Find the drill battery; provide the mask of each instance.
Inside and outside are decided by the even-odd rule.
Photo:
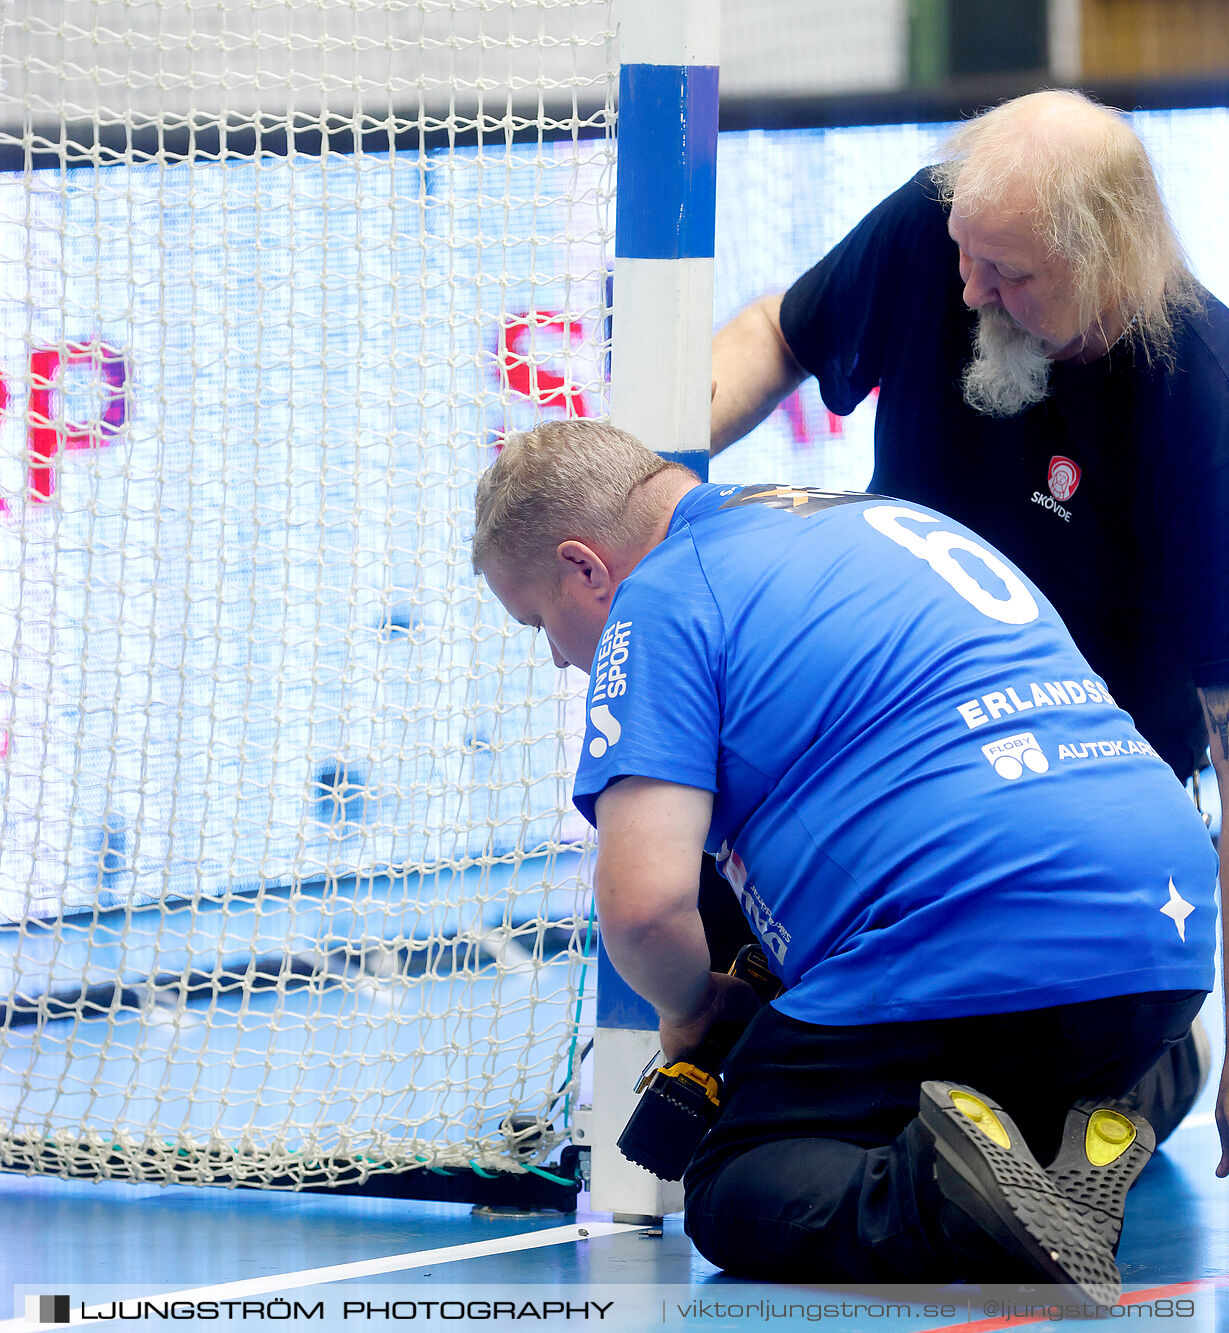
[[[720,1113],[722,1090],[719,1069],[738,1034],[726,1033],[727,1040],[708,1039],[686,1058],[665,1066],[656,1057],[642,1073],[636,1089],[641,1098],[618,1140],[619,1151],[630,1161],[666,1181],[680,1180],[703,1137]],[[763,1004],[775,997],[783,987],[769,968],[764,953],[753,944],[742,948],[729,973],[750,983]]]
[[[636,1088],[641,1097],[618,1140],[618,1147],[626,1158],[664,1180],[679,1180],[704,1135],[718,1116],[721,1103],[720,1079],[685,1060],[668,1065],[646,1070]]]

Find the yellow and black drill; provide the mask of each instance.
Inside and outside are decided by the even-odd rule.
[[[720,1068],[741,1031],[724,1024],[684,1058],[669,1064],[658,1063],[661,1057],[654,1057],[636,1085],[641,1098],[617,1142],[624,1157],[666,1181],[680,1180],[702,1138],[720,1113],[722,1092]],[[763,1004],[776,997],[784,987],[769,968],[766,956],[757,945],[744,945],[728,972],[749,983]]]

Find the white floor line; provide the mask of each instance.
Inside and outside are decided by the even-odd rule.
[[[157,1302],[239,1300],[264,1294],[487,1256],[573,1243],[587,1239],[643,1229],[643,1224],[590,1221],[488,1240],[261,1277],[143,1297],[114,1297],[115,1302],[149,1298]],[[31,1333],[65,1328],[63,1324],[36,1323],[20,1317],[0,1322],[0,1333]],[[76,1325],[109,1314],[113,1308],[110,1300],[104,1305],[84,1309],[78,1302],[70,1323]],[[48,1282],[48,1295],[55,1284]]]

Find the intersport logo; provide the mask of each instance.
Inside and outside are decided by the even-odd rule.
[[[621,725],[608,703],[621,698],[627,689],[627,665],[630,652],[629,644],[632,628],[632,621],[617,621],[605,627],[593,665],[589,713],[590,724],[599,734],[591,739],[588,748],[591,757],[600,758],[619,741],[622,731]]]

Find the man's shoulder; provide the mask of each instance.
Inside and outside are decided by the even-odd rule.
[[[933,167],[928,166],[921,169],[889,195],[867,215],[863,225],[879,231],[892,230],[903,240],[913,243],[940,237],[947,242],[948,208],[941,198]]]
[[[821,488],[775,483],[712,483],[689,493],[687,510],[678,512],[666,545],[678,536],[677,550],[685,547],[702,566],[711,556],[729,553],[752,564],[770,557],[769,547],[792,544],[799,535],[814,525],[798,526],[802,520],[811,519],[831,509],[843,508],[882,498],[864,493],[830,491]],[[747,538],[756,534],[764,541],[748,546]]]
[[[1229,308],[1213,293],[1201,288],[1199,305],[1179,316],[1176,332],[1179,364],[1192,358],[1205,363],[1209,370],[1216,371],[1229,383]]]
[[[948,208],[942,201],[930,166],[921,169],[871,209],[833,249],[801,280],[804,284],[811,275],[830,275],[852,265],[859,269],[868,264],[892,266],[898,258],[906,259],[923,252],[928,256],[937,249],[945,251],[951,244],[947,230]]]
[[[1177,437],[1185,450],[1200,442],[1202,452],[1217,438],[1222,458],[1229,443],[1229,308],[1214,295],[1201,289],[1199,305],[1179,313],[1175,320],[1172,344],[1144,370],[1142,382],[1158,391],[1150,399],[1146,393],[1140,404],[1145,407],[1150,401],[1161,414],[1165,433]],[[1182,440],[1193,431],[1195,438]]]
[[[937,177],[937,163],[920,168],[898,191],[904,201],[911,202],[912,206],[940,213],[946,218],[948,209],[942,198],[942,193]]]
[[[665,539],[648,552],[624,582],[630,596],[649,616],[670,618],[682,604],[707,607],[706,615],[739,600],[746,586],[782,560],[782,552],[797,551],[800,542],[806,544],[814,526],[811,520],[823,510],[848,505],[871,497],[777,484],[730,483],[706,483],[688,492],[678,504]]]

